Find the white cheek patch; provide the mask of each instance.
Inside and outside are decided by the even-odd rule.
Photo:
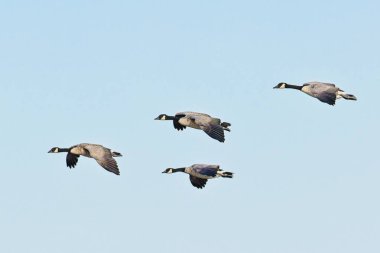
[[[162,120],[166,120],[166,116],[165,115],[160,119]]]

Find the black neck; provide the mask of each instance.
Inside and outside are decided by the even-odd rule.
[[[294,89],[301,90],[303,86],[300,86],[287,84],[286,83],[285,88],[289,88]]]
[[[185,167],[181,168],[172,169],[174,170],[172,171],[173,173],[178,172],[185,172]]]
[[[58,148],[58,152],[69,152],[70,149],[68,148]]]
[[[173,120],[176,118],[173,116],[166,116],[165,120]]]

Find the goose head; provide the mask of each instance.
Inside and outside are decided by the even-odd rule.
[[[168,115],[164,114],[160,114],[157,118],[154,119],[157,120],[167,120],[168,119]]]
[[[279,84],[272,88],[275,89],[282,89],[286,88],[287,84],[288,83],[282,82],[279,83]]]
[[[167,168],[167,169],[162,172],[162,173],[171,174],[173,173],[173,168]]]
[[[58,147],[54,147],[49,151],[47,152],[49,153],[58,153],[60,149]]]

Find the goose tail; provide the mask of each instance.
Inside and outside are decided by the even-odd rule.
[[[233,173],[232,172],[222,171],[218,171],[218,173],[221,177],[228,178],[233,178]]]
[[[340,91],[339,90],[338,95],[339,95],[343,98],[347,100],[357,100],[357,99],[354,95],[345,93],[346,92]]]
[[[342,94],[342,97],[347,100],[357,100],[357,99],[354,95],[350,94]]]
[[[121,157],[122,155],[122,154],[118,152],[114,152],[113,150],[112,155],[114,157]]]
[[[231,124],[227,122],[223,122],[220,124],[223,128],[223,129],[230,132],[231,131],[228,127],[232,126],[231,125]]]

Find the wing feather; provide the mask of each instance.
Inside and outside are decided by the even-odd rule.
[[[219,166],[217,165],[198,164],[197,164],[196,164],[192,166],[192,169],[193,171],[202,175],[213,177],[215,177],[217,174],[218,169],[219,171]]]
[[[320,100],[322,102],[326,103],[330,105],[335,105],[336,99],[336,95],[335,93],[327,92],[323,92],[321,93],[316,95],[316,98]]]
[[[112,158],[106,158],[108,159],[103,159],[101,160],[95,159],[98,163],[101,166],[108,171],[113,173],[117,175],[120,175],[120,173],[116,160]]]
[[[66,157],[66,161],[67,167],[72,168],[74,168],[76,165],[78,161],[79,155],[71,154],[73,153],[68,152]]]
[[[112,155],[111,150],[100,145],[89,145],[85,147],[88,151],[90,155],[90,157],[94,158],[98,163],[101,166],[108,171],[113,173],[117,175],[121,175],[120,174],[116,160],[112,157]]]
[[[207,183],[207,179],[203,179],[195,177],[191,175],[189,176],[191,184],[195,187],[199,189],[203,189],[201,188],[205,187],[206,183]]]
[[[218,124],[213,124],[212,122],[213,118],[204,116],[202,115],[198,115],[200,116],[187,116],[196,124],[208,135],[212,138],[217,140],[224,143],[225,139],[224,134],[224,130],[222,126]]]
[[[184,126],[179,123],[179,119],[186,116],[187,115],[183,114],[177,113],[174,118],[173,120],[173,124],[174,128],[178,130],[178,131],[181,130],[181,131],[187,128],[185,127],[187,126]]]
[[[224,130],[220,125],[201,125],[200,128],[208,135],[212,138],[218,140],[219,142],[223,142],[225,141]]]
[[[335,84],[330,83],[320,82],[312,81],[314,82],[308,82],[303,85],[319,86],[322,86],[335,87]]]

